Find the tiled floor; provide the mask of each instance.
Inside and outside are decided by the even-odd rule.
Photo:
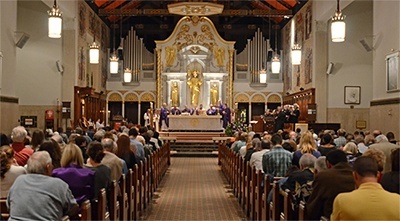
[[[148,220],[245,220],[245,216],[237,200],[226,188],[228,185],[217,164],[217,158],[172,158],[169,170],[163,179],[154,198],[152,203],[143,215],[141,219]]]

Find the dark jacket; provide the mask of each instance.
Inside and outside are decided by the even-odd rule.
[[[328,170],[322,171],[315,176],[313,184],[313,191],[307,203],[307,210],[308,216],[310,220],[320,220],[320,217],[323,216],[329,218],[332,212],[333,202],[336,196],[340,193],[353,191],[355,188],[355,183],[352,174],[352,169],[347,162],[342,162],[337,164]]]

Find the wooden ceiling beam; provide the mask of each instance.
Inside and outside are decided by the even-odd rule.
[[[174,14],[170,14],[167,9],[99,9],[98,16],[175,16]],[[236,10],[232,9],[233,10],[225,10],[218,16],[236,16],[259,17],[275,17],[292,16],[292,10],[278,10],[262,9],[246,10],[240,9]]]

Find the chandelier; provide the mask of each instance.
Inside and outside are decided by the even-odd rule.
[[[130,83],[132,80],[132,73],[131,69],[127,68],[125,68],[124,73],[123,79],[124,83]]]
[[[301,63],[301,48],[299,44],[294,44],[292,48],[291,56],[292,58],[292,65],[300,65]]]

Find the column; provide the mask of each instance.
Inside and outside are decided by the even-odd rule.
[[[122,104],[122,115],[124,119],[126,118],[125,115],[125,102],[123,99]]]
[[[157,97],[156,101],[157,107],[161,107],[162,103],[162,88],[161,69],[161,49],[157,49],[157,78],[156,76],[157,81],[156,83]]]
[[[327,23],[322,21],[316,21],[316,28],[314,40],[313,44],[314,54],[313,61],[314,67],[314,74],[313,78],[314,78],[313,84],[315,88],[315,96],[317,107],[317,118],[316,122],[327,122],[328,116],[327,118],[328,92],[328,81],[326,72],[326,68],[328,63],[327,58],[328,60],[328,36],[327,29],[328,31]],[[319,62],[315,62],[317,57]]]
[[[105,117],[106,119],[104,127],[105,126],[109,124],[109,119],[108,104],[108,100],[106,102]]]
[[[141,101],[138,101],[138,123],[140,126],[141,120]]]

